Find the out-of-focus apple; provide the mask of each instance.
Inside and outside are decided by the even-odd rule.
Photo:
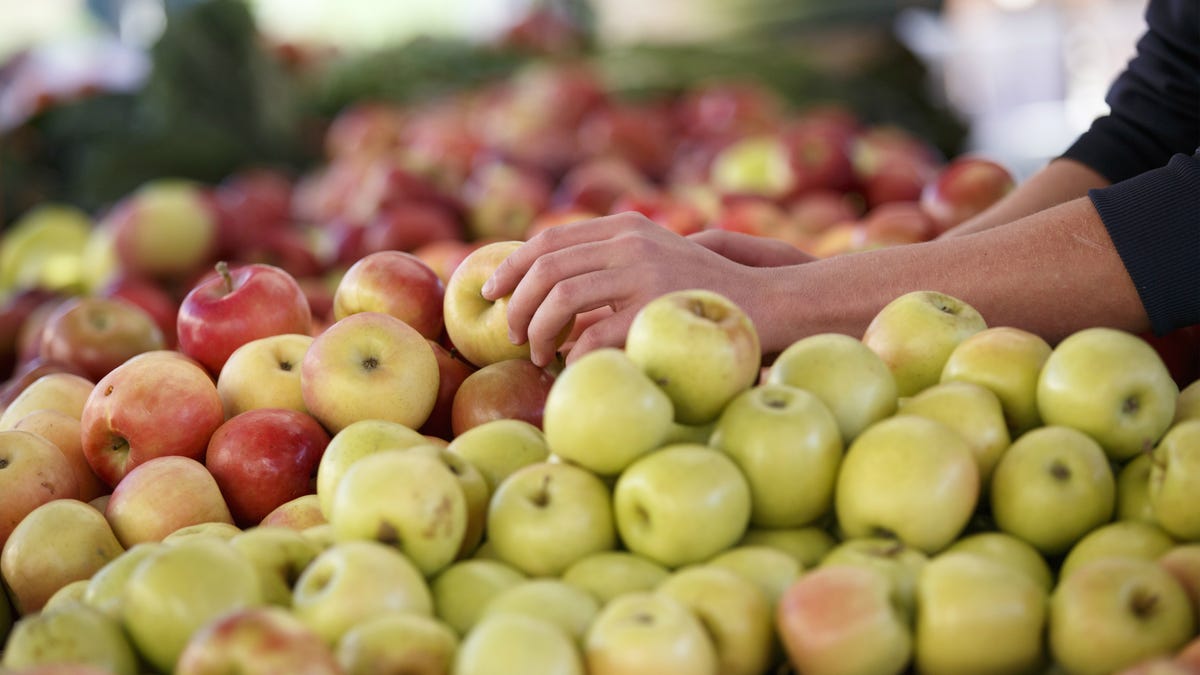
[[[279,334],[256,339],[241,345],[229,356],[217,377],[217,390],[223,404],[226,419],[250,410],[262,408],[282,408],[307,413],[302,394],[300,365],[313,340],[313,336],[298,334]]]
[[[397,251],[410,252],[432,242],[462,240],[464,228],[457,212],[443,205],[431,202],[403,201],[394,205],[381,208],[380,212],[363,227],[362,245],[365,252]]]
[[[655,589],[656,593],[668,595],[683,603],[699,618],[712,638],[717,651],[718,672],[734,675],[756,675],[768,671],[772,649],[774,621],[770,600],[756,585],[730,570],[711,565],[697,565],[675,572]]]
[[[776,548],[763,545],[739,545],[725,551],[710,559],[704,564],[729,570],[756,586],[770,602],[772,622],[777,604],[785,592],[799,577],[803,570],[799,562],[792,556]]]
[[[432,617],[404,612],[390,612],[371,617],[350,628],[338,642],[335,655],[340,669],[336,673],[348,675],[376,675],[382,673],[450,673],[459,644],[459,636],[444,623]]]
[[[429,585],[432,594],[436,616],[445,622],[461,635],[466,635],[482,615],[487,605],[504,591],[522,583],[526,578],[521,572],[507,563],[495,559],[471,558],[455,562],[430,580]]]
[[[907,130],[893,125],[877,125],[863,130],[853,138],[850,155],[855,175],[869,207],[893,201],[918,202],[925,185],[934,177],[942,159],[933,147]]]
[[[123,477],[114,489],[104,513],[120,543],[127,548],[143,542],[157,542],[183,527],[204,523],[223,523],[232,525],[233,519],[216,482],[206,467],[194,459],[178,456],[160,456],[141,463]]]
[[[561,573],[561,579],[590,593],[603,605],[625,593],[639,591],[652,591],[671,573],[663,566],[645,557],[627,551],[611,550],[593,553],[577,560]]]
[[[1157,563],[1171,574],[1185,589],[1194,612],[1198,625],[1200,625],[1200,543],[1177,544],[1158,557]]]
[[[474,243],[457,240],[437,240],[414,249],[412,253],[426,263],[438,276],[444,283],[448,283],[450,278],[461,262],[478,246]]]
[[[717,650],[699,618],[684,604],[669,595],[645,591],[622,594],[605,605],[594,621],[584,641],[584,652],[588,672],[597,675],[650,675],[656,673],[675,673],[681,675],[699,675],[719,672]]]
[[[862,223],[864,230],[864,240],[867,245],[888,246],[916,243],[932,239],[934,235],[934,226],[930,218],[915,202],[895,201],[877,205],[865,214]]]
[[[535,216],[545,210],[550,204],[553,188],[549,180],[541,173],[500,160],[483,163],[473,171],[463,188],[463,194],[467,207],[468,235],[473,238],[523,239],[526,230]]]
[[[1169,534],[1183,541],[1200,541],[1200,518],[1193,509],[1195,492],[1200,486],[1196,471],[1200,464],[1200,419],[1183,421],[1171,427],[1153,450],[1149,489],[1149,499],[1156,520]]]
[[[500,592],[484,606],[478,621],[485,622],[491,617],[501,614],[519,614],[549,621],[561,628],[577,643],[582,642],[590,625],[600,610],[600,603],[587,592],[556,577],[530,578]]]
[[[834,548],[837,543],[832,534],[823,526],[809,526],[798,528],[771,529],[767,528],[749,528],[737,546],[765,546],[783,552],[791,557],[805,570],[815,567]]]
[[[499,613],[481,620],[464,638],[457,653],[453,672],[457,674],[498,675],[510,673],[553,673],[563,675],[583,675],[585,671],[580,651],[566,631],[548,620],[518,613]]]
[[[892,537],[868,536],[844,539],[829,551],[820,563],[820,567],[851,565],[868,567],[883,573],[889,581],[894,602],[908,617],[915,611],[917,582],[930,557],[920,550]]]
[[[229,544],[252,563],[258,573],[263,599],[267,604],[290,608],[293,598],[292,589],[301,573],[322,550],[317,543],[300,532],[292,529],[268,526],[256,526],[236,533],[228,539]]]
[[[234,670],[248,675],[287,672],[311,675],[341,675],[342,671],[331,649],[310,629],[286,610],[275,607],[248,607],[225,614],[204,625],[190,637],[179,658],[174,671],[178,675],[207,675]]]
[[[443,328],[442,316],[445,286],[435,272],[421,259],[410,253],[397,250],[381,250],[362,258],[349,267],[341,278],[334,297],[334,319],[339,320],[358,312],[376,312],[388,314],[404,321],[428,339],[437,339]]]
[[[320,508],[319,497],[314,493],[300,496],[279,505],[269,513],[260,521],[259,525],[265,527],[284,527],[298,531],[302,531],[312,526],[327,523],[326,519]]]
[[[211,203],[201,187],[193,183],[177,179],[163,179],[147,183],[119,203],[103,220],[112,227],[115,250],[121,269],[135,275],[179,280],[189,277],[207,263],[216,249],[218,233],[217,217]]]
[[[173,350],[177,345],[176,324],[180,300],[168,289],[156,282],[132,276],[124,275],[112,279],[94,293],[100,297],[117,298],[127,301],[139,307],[151,317],[162,333],[165,347]]]
[[[1116,481],[1116,502],[1114,518],[1118,520],[1137,520],[1157,524],[1157,517],[1150,499],[1150,478],[1153,467],[1153,453],[1142,453],[1127,462],[1117,470]]]
[[[81,376],[65,372],[58,372],[43,375],[26,386],[0,413],[0,430],[15,428],[18,422],[29,414],[42,411],[60,412],[77,420],[82,416],[82,412],[87,399],[94,387],[93,381]]]
[[[935,177],[926,184],[920,196],[920,206],[930,217],[936,228],[935,234],[939,234],[958,225],[988,208],[1015,188],[1015,178],[1007,168],[992,159],[973,155],[962,155],[954,158],[939,170]]]
[[[451,410],[451,429],[454,436],[459,435],[471,428],[496,419],[519,419],[541,428],[546,400],[556,377],[546,369],[537,366],[527,359],[509,359],[486,365],[471,373],[463,380],[454,397]]]
[[[652,186],[643,173],[626,160],[613,157],[604,157],[585,161],[571,168],[559,182],[553,197],[554,211],[573,213],[609,214],[618,200],[629,195],[637,195],[650,191]]]
[[[965,552],[991,559],[1003,564],[1024,574],[1039,587],[1048,593],[1053,589],[1054,576],[1046,559],[1035,547],[1014,536],[1000,531],[985,531],[969,535],[959,539],[946,549],[945,553],[956,552]]]
[[[987,387],[999,398],[1010,434],[1014,438],[1042,423],[1037,404],[1037,383],[1041,370],[1053,348],[1039,335],[1014,327],[998,326],[984,329],[964,339],[950,354],[942,370],[940,381],[968,381]]]
[[[42,409],[32,412],[18,420],[13,429],[33,433],[46,439],[55,444],[71,464],[79,489],[79,500],[90,501],[108,493],[109,489],[95,474],[83,453],[81,439],[81,426],[78,419],[59,411]]]
[[[1089,532],[1071,547],[1059,566],[1058,580],[1065,579],[1077,569],[1096,559],[1115,557],[1132,558],[1152,561],[1158,559],[1176,545],[1176,541],[1157,525],[1141,521],[1115,521],[1101,526]]]
[[[54,443],[28,431],[8,430],[0,432],[0,492],[4,497],[0,501],[0,546],[3,546],[19,523],[31,512],[42,504],[58,499],[79,499],[79,486],[72,465]]]
[[[29,615],[15,624],[7,642],[0,664],[5,671],[27,675],[135,675],[139,672],[139,659],[132,645],[124,633],[120,622],[87,605],[72,603],[58,609]]]
[[[43,359],[66,362],[77,366],[90,381],[96,381],[133,356],[145,352],[164,349],[166,345],[163,334],[151,316],[140,307],[123,299],[93,296],[74,298],[63,303],[48,317],[42,331],[38,354]]]

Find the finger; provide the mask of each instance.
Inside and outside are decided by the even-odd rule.
[[[635,309],[631,308],[614,314],[610,317],[597,322],[581,333],[566,356],[566,361],[568,365],[588,352],[597,349],[607,347],[619,348],[623,346],[630,326],[635,315]]]
[[[539,365],[547,364],[553,359],[559,338],[568,324],[576,315],[612,304],[628,296],[631,290],[632,282],[630,275],[616,270],[604,270],[589,273],[562,280],[553,287],[536,309],[528,324],[528,339],[532,361]]]

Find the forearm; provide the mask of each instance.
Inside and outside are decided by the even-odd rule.
[[[843,256],[763,273],[763,290],[755,299],[750,312],[759,325],[765,353],[776,353],[800,337],[820,332],[834,331],[860,337],[875,314],[893,298],[913,290],[938,290],[968,302],[993,326],[1013,326],[1036,332],[1052,342],[1086,326],[1105,325],[1133,331],[1144,331],[1149,325],[1138,295],[1094,208],[1085,197],[976,234]]]
[[[1108,182],[1103,176],[1087,166],[1074,160],[1061,158],[1053,160],[986,211],[943,234],[941,238],[953,238],[978,232],[1020,219],[1046,209],[1085,195],[1089,189],[1106,186]]]

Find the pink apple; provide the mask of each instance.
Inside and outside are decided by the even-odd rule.
[[[236,524],[247,527],[259,524],[265,516],[284,503],[313,492],[317,466],[330,438],[323,426],[308,414],[291,409],[261,408],[244,412],[231,418],[218,428],[211,436],[204,461],[219,486]]]
[[[549,371],[532,363],[527,359],[511,359],[489,364],[470,374],[459,387],[453,401],[451,420],[453,434],[457,436],[471,428],[496,419],[520,419],[541,429],[546,397],[555,379]]]
[[[360,312],[377,312],[391,315],[406,322],[428,339],[435,339],[441,334],[443,327],[442,315],[445,286],[434,270],[414,254],[395,250],[387,250],[370,254],[353,264],[342,276],[334,296],[333,314],[335,321]]]
[[[360,102],[347,107],[336,114],[325,133],[324,148],[327,155],[332,158],[348,156],[363,156],[388,152],[397,148],[403,123],[402,111],[396,106],[378,102]]]
[[[311,493],[298,497],[280,505],[262,518],[259,525],[265,527],[276,526],[301,531],[313,526],[324,524],[327,520],[320,508],[320,503],[316,493]]]
[[[938,234],[952,228],[986,209],[1015,188],[1016,182],[1009,170],[997,162],[984,157],[969,155],[964,155],[955,158],[942,168],[933,179],[926,184],[920,197],[920,205],[930,217]]]
[[[889,125],[878,125],[865,130],[855,137],[851,152],[854,168],[868,207],[874,207],[880,204],[893,201],[918,201],[926,183],[932,179],[939,167],[940,159],[938,152],[928,143],[905,129]]]
[[[252,168],[237,172],[223,179],[213,190],[212,199],[218,215],[219,248],[220,255],[238,255],[240,251],[257,246],[267,232],[283,229],[289,226],[291,218],[292,184],[290,179],[279,171],[262,168]]]
[[[453,403],[460,387],[467,377],[476,371],[475,367],[459,357],[455,356],[453,352],[434,341],[429,341],[436,357],[439,371],[439,386],[435,405],[427,420],[418,431],[427,436],[431,436],[449,441],[454,437],[452,422]]]
[[[463,189],[464,197],[468,210],[468,233],[471,238],[523,239],[527,229],[535,217],[550,205],[552,186],[550,180],[542,173],[501,161],[493,161],[480,166],[472,173]]]
[[[75,298],[62,303],[47,319],[42,331],[39,355],[42,359],[69,363],[78,367],[89,380],[96,381],[133,356],[146,352],[165,349],[164,335],[151,316],[139,306],[123,299],[88,296]]]
[[[126,548],[145,542],[158,542],[179,528],[206,523],[234,523],[216,481],[206,467],[197,460],[180,456],[161,456],[149,460],[135,467],[117,483],[107,502],[105,516],[121,544]]]
[[[209,622],[191,636],[179,657],[174,671],[175,675],[212,675],[216,673],[288,673],[310,675],[342,675],[343,671],[330,647],[302,621],[282,607],[254,607],[235,610]]]
[[[198,460],[202,458],[212,433],[224,422],[223,405],[215,384],[207,372],[193,361],[175,352],[156,351],[139,355],[120,365],[99,381],[88,398],[81,417],[81,428],[83,451],[94,471],[108,486],[115,486],[130,470],[143,462],[164,455],[180,455]]]
[[[790,202],[789,209],[796,228],[802,232],[810,234],[819,234],[840,223],[858,220],[862,215],[861,206],[845,193],[832,190],[814,190],[798,197]]]
[[[121,275],[110,280],[107,284],[97,291],[97,295],[110,298],[118,298],[128,301],[144,310],[154,321],[162,333],[166,349],[174,349],[177,343],[176,328],[179,300],[161,284],[125,275]]]
[[[577,127],[578,144],[583,155],[594,158],[612,158],[626,163],[644,177],[660,179],[664,176],[673,158],[678,139],[669,108],[662,104],[613,101],[588,113]]]
[[[218,262],[217,273],[206,278],[189,291],[181,303],[177,324],[179,350],[198,361],[215,377],[231,353],[240,346],[255,339],[286,333],[311,334],[312,314],[306,297],[293,276],[280,268],[259,263],[232,267]]]
[[[21,430],[0,431],[0,496],[0,548],[19,522],[35,508],[54,499],[79,499],[79,487],[71,464],[57,446],[39,435]]]
[[[626,193],[616,200],[611,207],[610,213],[618,213],[628,211],[635,211],[641,213],[657,224],[675,233],[686,236],[700,231],[708,227],[708,216],[696,205],[661,191],[651,191],[638,193]]]

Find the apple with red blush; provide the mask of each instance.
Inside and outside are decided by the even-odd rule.
[[[442,240],[428,243],[416,249],[412,253],[426,263],[438,276],[444,283],[448,282],[458,265],[469,256],[471,252],[477,248],[480,243],[457,240]]]
[[[983,211],[1017,187],[1014,176],[1005,166],[991,159],[975,155],[961,155],[953,159],[938,171],[937,175],[925,185],[920,196],[920,204],[931,219],[938,235],[954,227]]]
[[[335,321],[360,312],[376,312],[391,315],[404,321],[428,339],[436,339],[442,332],[445,285],[432,268],[414,254],[396,250],[386,250],[372,253],[354,263],[341,277],[334,296],[333,313]]]
[[[146,183],[124,198],[105,215],[98,227],[111,227],[114,249],[120,268],[129,274],[163,280],[180,280],[189,278],[211,261],[218,248],[218,216],[207,189],[196,183],[175,179],[162,179]]]
[[[126,275],[120,275],[108,281],[96,294],[102,297],[119,298],[137,305],[148,314],[162,332],[166,349],[174,349],[177,343],[176,326],[180,298],[174,295],[164,286],[147,280]]]
[[[935,176],[942,163],[940,155],[933,146],[904,129],[889,125],[878,125],[865,130],[855,137],[851,150],[851,157],[856,177],[869,209],[891,201],[919,201],[926,184]]]
[[[396,106],[381,102],[366,101],[348,105],[336,114],[325,132],[324,147],[327,156],[331,158],[385,154],[397,148],[400,143],[400,136],[403,125],[403,112]]]
[[[550,371],[534,364],[527,359],[510,359],[485,365],[469,375],[459,386],[452,405],[451,422],[453,434],[457,436],[472,428],[493,420],[502,419],[519,419],[541,428],[546,398],[556,378]]]
[[[5,379],[12,375],[18,364],[18,337],[26,321],[40,305],[53,298],[59,297],[56,293],[42,288],[27,288],[5,295],[0,301],[0,379]]]
[[[861,205],[848,194],[834,190],[820,189],[804,193],[791,201],[787,207],[797,230],[810,235],[817,235],[840,223],[855,221],[863,216]]]
[[[599,214],[610,213],[615,202],[625,196],[635,196],[652,191],[654,187],[643,172],[627,160],[619,157],[605,156],[587,160],[569,169],[560,181],[553,194],[552,202],[557,210],[587,211]]]
[[[458,390],[467,377],[476,371],[475,367],[463,359],[458,357],[451,350],[430,339],[429,343],[436,357],[439,371],[439,385],[434,407],[428,418],[418,431],[425,435],[452,441],[454,435],[452,420],[453,405]]]
[[[674,155],[677,135],[669,107],[654,103],[610,102],[591,111],[580,122],[577,133],[578,146],[585,157],[619,159],[627,163],[643,176],[657,179],[664,176]]]
[[[362,229],[361,249],[367,253],[392,250],[399,251],[411,251],[425,244],[440,240],[460,240],[463,236],[463,227],[455,213],[449,209],[434,203],[410,201],[383,208],[378,215]]]
[[[868,211],[863,220],[866,244],[885,246],[914,243],[930,240],[936,235],[934,222],[916,201],[894,201],[881,204]]]
[[[211,199],[218,216],[218,251],[221,256],[237,256],[240,252],[259,246],[267,233],[285,229],[291,224],[292,183],[281,171],[263,168],[251,168],[232,174],[220,182],[212,191]]]
[[[467,231],[471,239],[494,238],[509,240],[523,239],[528,228],[535,217],[550,206],[553,186],[545,174],[505,161],[499,160],[486,163],[474,170],[462,189],[467,207]]]
[[[165,338],[153,317],[139,306],[118,297],[82,296],[63,301],[47,319],[42,331],[38,354],[44,360],[68,363],[77,366],[88,379],[95,382],[132,357],[142,353],[166,348]]]

